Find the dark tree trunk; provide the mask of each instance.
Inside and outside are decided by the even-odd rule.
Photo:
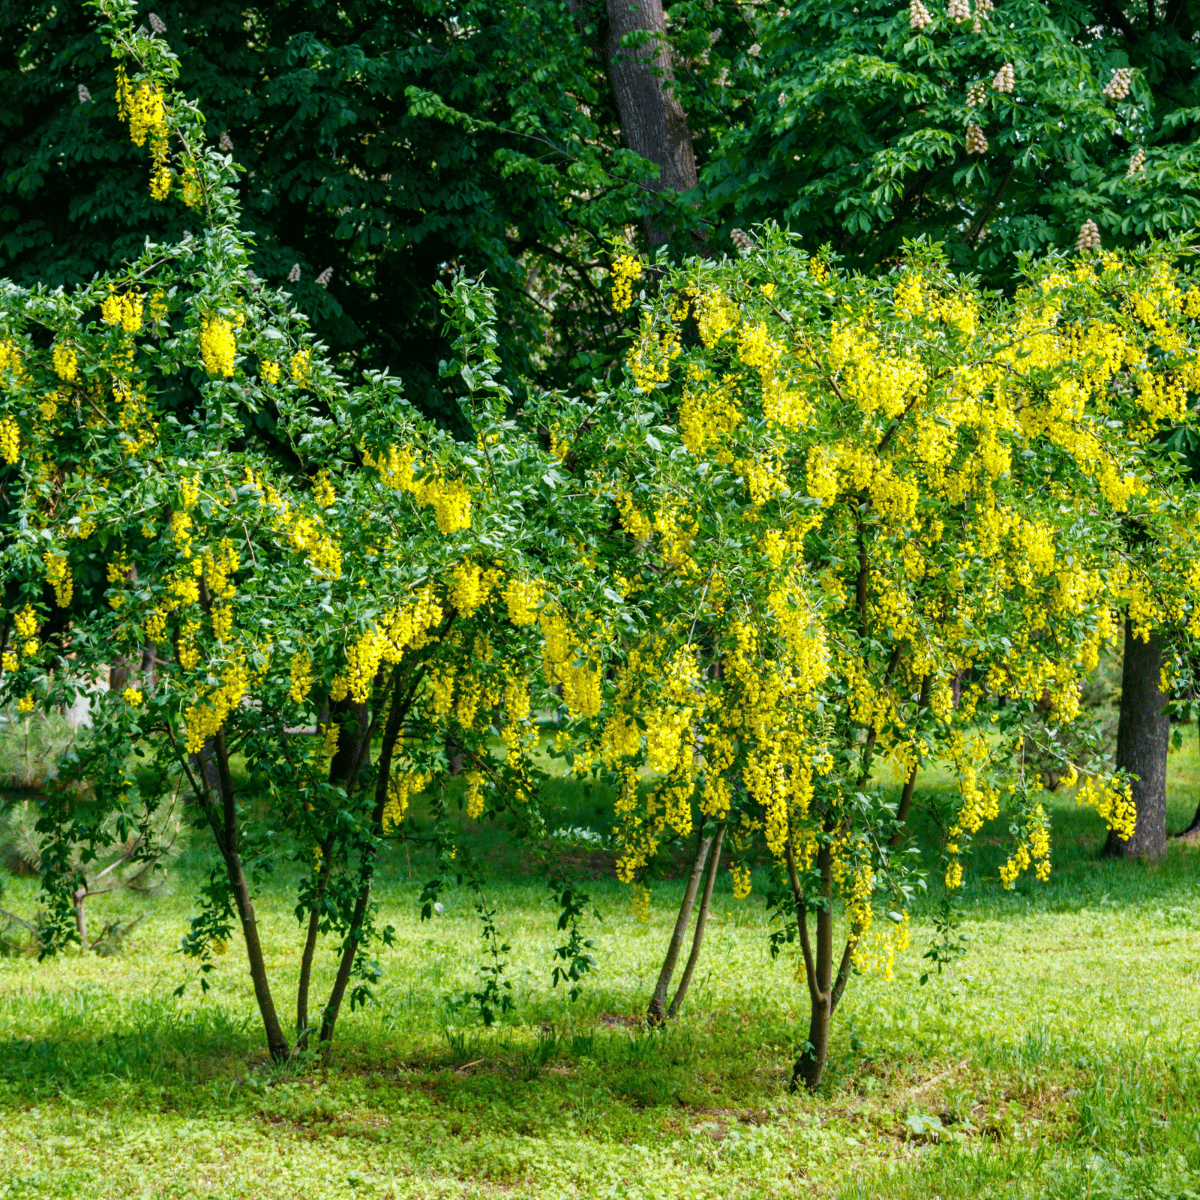
[[[368,706],[346,698],[331,705],[329,719],[338,722],[340,730],[337,750],[331,760],[329,777],[332,784],[340,784],[351,792],[356,775],[368,765],[370,750],[370,715]]]
[[[359,888],[330,997],[323,1011],[319,1037],[326,1060],[331,1050],[333,1034],[361,940],[371,894],[376,851],[374,845],[368,844],[361,849]],[[393,675],[393,694],[386,725],[382,736],[374,807],[371,820],[373,832],[381,827],[393,757],[411,706],[419,690],[425,674],[425,665],[417,669],[407,687],[401,687],[403,677],[398,664]],[[439,636],[444,636],[451,624],[448,620]],[[369,727],[365,734],[368,751],[370,738]]]
[[[1181,836],[1191,835],[1200,831],[1200,804],[1198,804],[1196,811],[1189,825],[1183,832]],[[1200,719],[1198,719],[1198,726],[1200,726]]]
[[[308,1003],[312,968],[322,913],[322,905],[329,881],[331,866],[330,861],[331,845],[328,839],[321,847],[320,875],[316,897],[316,904],[310,913],[297,990],[297,1050],[307,1050],[309,1029],[308,1012]]]
[[[1171,724],[1164,710],[1168,699],[1160,689],[1163,645],[1161,635],[1153,632],[1147,642],[1133,635],[1132,623],[1126,619],[1122,687],[1117,743],[1117,766],[1135,775],[1132,793],[1137,812],[1135,832],[1126,842],[1110,831],[1105,850],[1106,854],[1129,858],[1142,857],[1156,859],[1166,855],[1166,768]]]
[[[698,182],[692,139],[684,111],[675,94],[662,0],[606,0],[608,28],[603,48],[608,75],[615,96],[626,143],[631,150],[659,167],[659,179],[646,182],[651,193],[670,189],[680,193],[692,190]],[[644,220],[647,238],[652,248],[668,241],[669,231],[649,214]],[[638,46],[621,46],[622,38],[634,33],[648,33],[651,39]],[[578,15],[587,12],[585,0],[573,0],[572,6]]]

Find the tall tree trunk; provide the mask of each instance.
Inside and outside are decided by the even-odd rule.
[[[367,704],[354,702],[348,697],[331,705],[329,719],[338,722],[340,731],[337,749],[330,762],[329,777],[331,784],[344,786],[348,792],[352,789],[355,777],[369,763],[370,747],[370,712]]]
[[[654,194],[668,189],[686,193],[697,185],[697,172],[691,135],[683,108],[674,93],[674,79],[662,0],[604,0],[603,6],[590,0],[567,0],[581,33],[591,25],[596,46],[602,55],[616,101],[626,145],[637,154],[658,166],[660,176],[644,185]],[[648,213],[644,220],[647,238],[652,248],[664,244],[670,235],[665,223]],[[651,35],[643,44],[622,47],[622,38],[638,33]],[[602,8],[607,13],[607,30],[601,34],[599,13],[592,10]]]
[[[1132,795],[1137,811],[1135,832],[1126,842],[1111,831],[1105,849],[1106,854],[1128,858],[1143,857],[1155,859],[1166,855],[1166,768],[1171,724],[1164,710],[1168,699],[1161,690],[1162,636],[1153,632],[1146,642],[1134,636],[1132,623],[1126,619],[1121,699],[1117,743],[1117,766],[1137,776],[1132,786]]]
[[[328,840],[321,845],[320,879],[317,888],[316,903],[310,914],[297,989],[297,1050],[307,1050],[309,1038],[308,1003],[312,968],[322,912],[321,906],[326,892],[331,870],[330,858],[331,844]]]
[[[647,1020],[650,1025],[657,1026],[663,1023],[667,1001],[666,996],[689,923],[713,838],[704,836],[702,826],[698,834],[697,849],[692,870],[677,917],[661,971],[647,1008]]]

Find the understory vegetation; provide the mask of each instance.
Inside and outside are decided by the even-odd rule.
[[[515,1004],[488,1029],[463,995],[478,989],[485,954],[471,890],[451,887],[431,920],[420,920],[418,898],[432,863],[418,847],[389,846],[379,872],[380,917],[397,927],[395,946],[381,948],[376,1002],[354,1015],[328,1067],[315,1054],[275,1067],[261,1042],[249,977],[234,943],[202,996],[191,964],[174,950],[186,932],[204,848],[199,838],[173,868],[169,890],[138,901],[147,913],[117,959],[70,951],[53,959],[0,958],[0,1197],[311,1197],[768,1197],[804,1194],[844,1197],[1186,1197],[1200,1190],[1200,846],[1178,839],[1162,864],[1101,860],[1104,822],[1059,793],[1051,802],[1057,863],[1048,884],[1030,880],[1005,893],[992,881],[1005,857],[1005,830],[985,829],[962,896],[967,952],[939,975],[920,954],[935,939],[936,895],[915,905],[913,949],[898,958],[894,983],[873,973],[856,980],[832,1037],[829,1071],[817,1094],[789,1094],[790,1056],[808,1020],[792,980],[798,964],[787,952],[772,962],[760,911],[765,870],[756,869],[751,897],[734,899],[727,875],[718,880],[704,962],[680,1017],[660,1032],[645,1028],[644,1008],[684,886],[678,877],[655,885],[647,922],[637,921],[601,850],[564,855],[595,877],[587,886],[604,919],[587,923],[598,961],[576,1004],[549,985],[555,910],[510,839],[462,817],[464,849],[488,864],[485,900],[496,912]],[[296,928],[283,878],[268,885],[257,903],[267,962],[283,972]],[[1170,828],[1181,829],[1193,814],[1200,767],[1193,734],[1170,760]],[[557,797],[566,823],[603,832],[612,798],[564,781]],[[5,905],[26,912],[36,903],[36,879],[8,878]],[[927,814],[950,779],[930,770],[916,793]],[[97,918],[134,915],[128,895],[95,898]],[[935,823],[919,817],[922,851],[935,863],[940,843]]]

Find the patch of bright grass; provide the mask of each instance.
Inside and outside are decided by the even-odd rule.
[[[1008,894],[989,883],[1004,855],[1000,832],[985,840],[964,894],[970,950],[959,965],[919,986],[936,896],[915,906],[913,949],[898,963],[895,981],[855,977],[837,1016],[828,1079],[818,1096],[787,1094],[792,1051],[806,1028],[805,993],[793,960],[767,954],[760,890],[738,902],[721,874],[704,957],[680,1021],[658,1034],[639,1023],[672,924],[682,882],[658,883],[647,925],[633,919],[625,891],[604,875],[604,855],[592,857],[597,966],[577,1004],[549,986],[555,915],[525,853],[499,829],[464,826],[471,851],[504,881],[488,885],[510,953],[517,1009],[488,1030],[470,1010],[449,1011],[446,996],[475,988],[482,949],[470,891],[451,887],[441,916],[422,924],[415,899],[433,867],[416,849],[393,848],[380,867],[380,918],[397,926],[397,945],[378,952],[385,974],[374,1005],[343,1017],[332,1064],[269,1065],[239,944],[233,945],[206,997],[177,948],[202,874],[202,843],[189,850],[119,958],[0,959],[0,1197],[539,1197],[780,1197],[804,1194],[850,1198],[1183,1197],[1200,1191],[1200,850],[1179,842],[1161,865],[1098,860],[1104,830],[1094,815],[1054,797],[1055,872],[1048,886],[1024,881]],[[300,939],[285,871],[257,902],[278,1005],[288,1012]],[[1171,760],[1171,827],[1180,829],[1194,813],[1200,770],[1193,740]],[[565,821],[604,831],[611,797],[559,782]],[[35,881],[8,879],[6,906],[27,913],[35,906]],[[335,947],[323,946],[313,999],[319,1006],[332,976]],[[919,822],[929,862],[936,858],[936,831]],[[924,780],[926,800],[950,781],[933,774]]]

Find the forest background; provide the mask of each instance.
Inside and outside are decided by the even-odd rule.
[[[1018,254],[1073,248],[1092,221],[1105,248],[1134,247],[1195,225],[1195,45],[1191,5],[1030,7],[1005,24],[1005,6],[942,16],[954,35],[927,45],[935,18],[924,7],[723,5],[717,3],[566,5],[531,10],[433,6],[161,6],[155,12],[183,66],[179,87],[205,111],[213,137],[247,169],[239,185],[256,275],[288,290],[347,372],[391,366],[421,410],[461,437],[471,424],[458,383],[439,377],[451,350],[432,285],[482,273],[496,292],[499,369],[517,404],[542,387],[585,392],[619,373],[627,342],[606,278],[614,240],[641,253],[663,246],[668,256],[739,254],[758,221],[777,220],[857,269],[887,269],[907,238],[943,242],[951,267],[1002,291],[1013,286]],[[145,192],[145,158],[126,142],[117,119],[110,58],[88,9],[61,6],[5,8],[4,219],[0,272],[22,284],[76,285],[139,254],[144,239],[175,240],[194,220],[186,210],[155,205]],[[1161,793],[1161,803],[1140,803],[1138,837],[1111,848],[1147,860],[1167,853],[1167,723],[1153,704],[1125,713],[1124,764]],[[1144,1129],[1158,1119],[1167,1145],[1195,1119],[1159,1093],[1125,1118]],[[903,1112],[904,1143],[958,1148],[935,1112]],[[1123,662],[1157,693],[1162,655],[1187,654],[1157,636]],[[1003,1070],[1036,1070],[1020,1057],[1071,1058],[1027,1042]],[[1045,1163],[1015,1165],[1006,1150],[996,1180],[1037,1175]],[[534,1077],[566,1049],[552,1038],[534,1049]],[[1169,1096],[1184,1095],[1182,1051],[1167,1065]],[[1012,63],[1021,103],[1005,104],[1013,89],[992,67]],[[721,1111],[708,1140],[721,1147],[729,1136]],[[1111,1136],[1083,1120],[1068,1136]],[[739,1171],[763,1149],[729,1155]],[[683,1170],[714,1172],[704,1152]],[[1197,1165],[1180,1158],[1178,1184]],[[637,1045],[631,1056],[674,1052]],[[1175,828],[1194,823],[1177,805]],[[1191,454],[1190,430],[1174,446]]]

